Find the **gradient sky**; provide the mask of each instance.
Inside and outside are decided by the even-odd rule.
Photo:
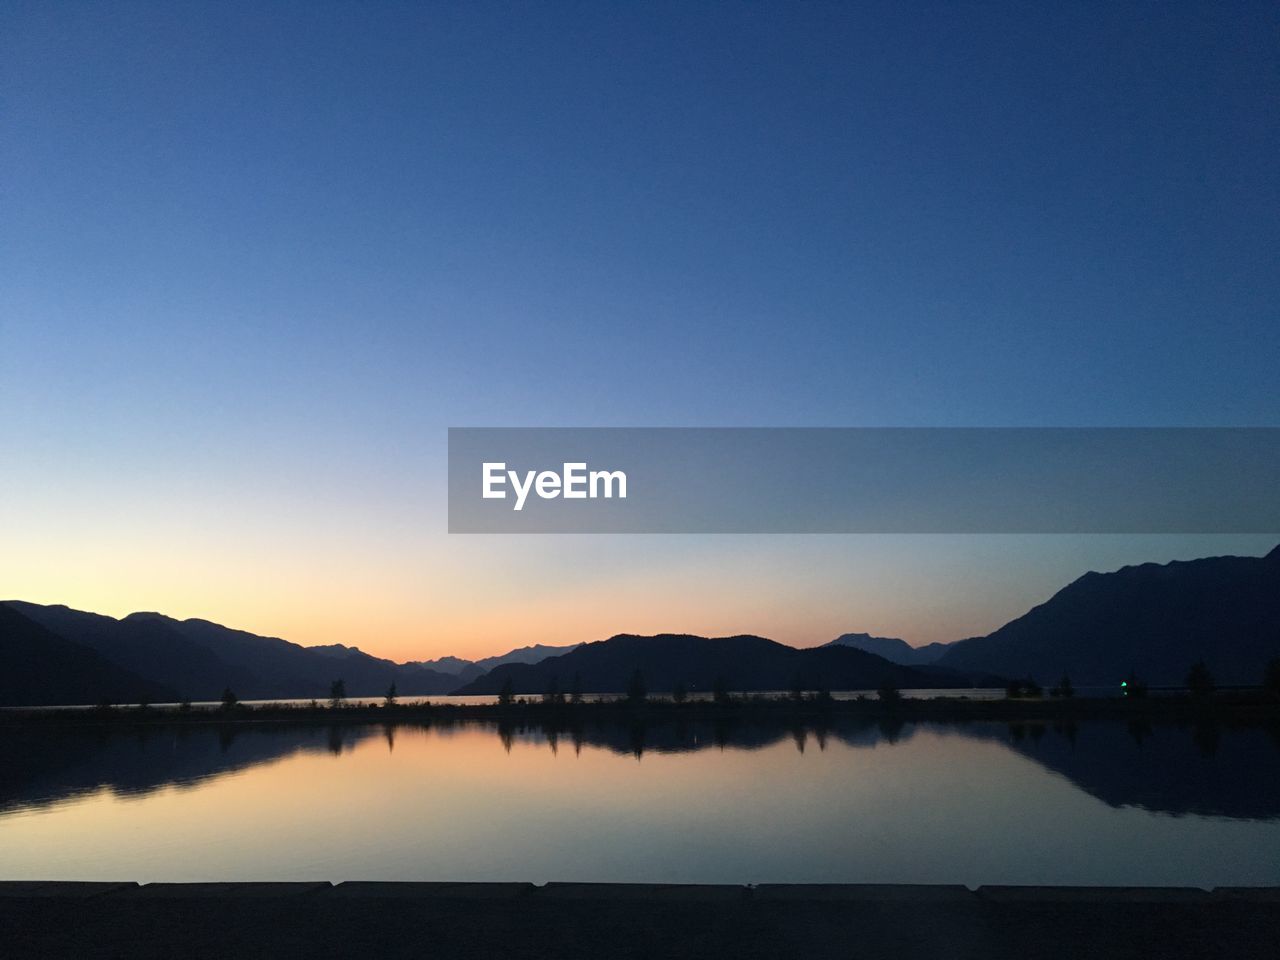
[[[0,595],[121,614],[141,608],[210,619],[307,643],[346,642],[394,658],[489,654],[529,642],[574,642],[626,631],[758,632],[801,645],[860,629],[924,642],[990,631],[1087,569],[1224,552],[1263,554],[1276,537],[449,537],[445,532],[445,429],[452,425],[1280,425],[1280,121],[1280,9],[1274,4],[878,4],[5,3],[0,19]]]

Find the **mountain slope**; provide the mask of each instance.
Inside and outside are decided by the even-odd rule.
[[[7,602],[9,606],[61,638],[90,647],[104,658],[121,667],[172,689],[181,697],[193,699],[216,699],[227,685],[238,691],[250,688],[253,674],[242,667],[227,663],[206,647],[192,642],[171,629],[169,622],[144,618],[119,620],[112,617],[72,609],[62,605],[45,606],[16,600]]]
[[[452,656],[445,656],[436,659],[424,661],[414,661],[412,665],[431,670],[460,679],[458,682],[466,682],[480,675],[485,671],[472,661]]]
[[[624,692],[635,670],[640,670],[649,690],[662,693],[682,684],[691,691],[710,691],[719,678],[732,691],[789,690],[797,681],[807,689],[874,689],[887,679],[901,687],[935,687],[955,684],[955,676],[942,676],[895,664],[873,654],[847,647],[824,647],[800,650],[757,636],[714,638],[667,634],[650,637],[623,635],[583,645],[568,653],[532,664],[509,663],[500,666],[455,692],[462,694],[492,694],[500,691],[508,679],[516,693],[543,693],[553,681],[565,690],[577,681],[585,692]]]
[[[987,671],[1008,676],[1030,675],[1049,682],[1065,671],[1078,686],[1116,684],[1132,670],[1155,685],[1180,685],[1192,663],[1203,658],[1220,684],[1259,684],[1267,661],[1280,655],[1280,550],[1279,546],[1264,558],[1218,557],[1160,565],[1152,563],[1123,568],[1110,574],[1088,573],[1057,593],[1054,597],[987,636],[958,641],[938,661],[939,666],[965,671]]]
[[[577,648],[579,644],[559,646],[537,644],[514,649],[504,654],[473,661],[451,656],[447,656],[427,661],[417,661],[405,666],[417,666],[453,676],[457,678],[457,684],[470,682],[495,667],[508,663],[519,663],[532,664],[548,658],[569,652]]]
[[[274,637],[264,637],[199,619],[178,621],[156,614],[132,614],[125,619],[148,618],[164,621],[176,632],[210,649],[227,662],[243,666],[255,673],[253,688],[264,692],[244,695],[251,697],[327,697],[331,681],[342,678],[349,696],[381,696],[394,681],[401,695],[439,694],[456,685],[456,678],[415,666],[403,666],[392,661],[371,656],[354,647],[336,650],[331,646],[322,652]]]
[[[10,601],[8,605],[58,636],[91,648],[108,660],[178,692],[181,697],[198,700],[217,699],[225,687],[231,687],[241,699],[328,697],[331,681],[342,678],[349,696],[381,696],[394,681],[401,695],[440,694],[457,685],[457,678],[412,665],[402,665],[368,655],[353,647],[332,646],[316,651],[278,638],[264,637],[197,619],[181,621],[156,613],[134,613],[120,620],[67,608]]]
[[[483,671],[487,671],[499,666],[510,663],[534,664],[554,656],[559,656],[577,649],[581,644],[558,645],[535,644],[514,649],[502,655],[485,658],[475,661],[475,665]]]
[[[936,642],[920,647],[914,647],[899,638],[877,637],[864,633],[847,633],[829,642],[825,647],[844,646],[851,647],[875,654],[893,662],[904,665],[924,665],[936,662],[946,651],[950,644]]]
[[[0,706],[24,706],[169,701],[175,699],[173,691],[109,662],[93,649],[58,636],[5,603],[0,603]]]

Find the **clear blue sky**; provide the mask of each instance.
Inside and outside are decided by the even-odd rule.
[[[7,3],[1,13],[0,420],[8,450],[0,480],[6,534],[0,593],[120,612],[146,605],[313,641],[347,640],[392,653],[491,652],[530,624],[530,640],[650,627],[669,608],[672,628],[757,627],[794,642],[817,642],[829,628],[890,630],[920,641],[998,623],[1083,566],[1194,555],[1222,545],[1260,553],[1264,542],[1018,542],[678,538],[461,542],[444,536],[444,429],[450,425],[1275,425],[1280,423],[1280,44],[1276,4],[805,4]],[[925,619],[885,594],[963,595]],[[715,569],[726,579],[701,589],[709,610],[678,591]],[[848,580],[878,570],[873,602]],[[345,634],[379,610],[374,637]]]

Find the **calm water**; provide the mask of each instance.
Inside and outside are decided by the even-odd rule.
[[[957,698],[976,700],[1002,699],[1006,696],[1005,688],[930,688],[926,689],[902,689],[900,695],[914,699]],[[498,695],[418,695],[397,697],[397,703],[403,705],[490,705],[498,702]],[[252,699],[240,701],[248,706],[286,705],[291,706],[328,705],[329,698],[278,699]],[[833,700],[877,699],[877,690],[830,691]],[[16,707],[0,707],[0,711],[29,709],[90,711],[97,709],[97,704],[71,704],[62,706]],[[341,699],[343,704],[352,706],[381,705],[383,697],[349,697]],[[623,695],[619,693],[586,693],[583,698],[587,702],[619,700]],[[1114,694],[1113,688],[1085,688],[1078,691],[1081,696],[1099,697]],[[708,691],[695,691],[686,695],[691,702],[712,702],[713,694]],[[787,691],[763,691],[751,694],[774,698],[790,696]],[[217,708],[221,701],[193,701],[192,706],[202,708]],[[160,703],[148,705],[157,709],[178,709],[179,703]],[[670,694],[658,692],[648,694],[651,700],[670,700]],[[518,699],[536,701],[542,698],[537,695],[526,695]],[[124,707],[137,707],[139,704],[125,704]]]
[[[1072,730],[999,724],[881,726],[839,722],[826,728],[707,724],[585,727],[573,733],[491,725],[320,727],[153,730],[144,735],[0,735],[0,878],[161,880],[412,879],[565,881],[1018,883],[1223,885],[1280,884],[1280,743],[1273,731],[1086,724]]]

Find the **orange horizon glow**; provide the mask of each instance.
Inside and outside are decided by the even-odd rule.
[[[0,557],[0,598],[66,606],[119,618],[140,610],[180,619],[197,618],[307,646],[340,643],[398,662],[454,656],[475,660],[533,644],[566,645],[605,639],[617,634],[687,633],[708,636],[756,634],[796,647],[814,646],[854,631],[901,638],[914,645],[984,634],[1023,614],[1089,569],[1115,569],[1127,563],[1184,559],[1230,552],[1263,556],[1274,544],[1274,538],[945,537],[668,539],[651,556],[615,560],[616,539],[533,538],[451,538],[409,565],[390,550],[386,557],[352,549],[316,552],[260,542],[256,553],[205,542],[184,553],[136,538],[130,551],[111,540],[81,539],[75,546],[48,535]]]

